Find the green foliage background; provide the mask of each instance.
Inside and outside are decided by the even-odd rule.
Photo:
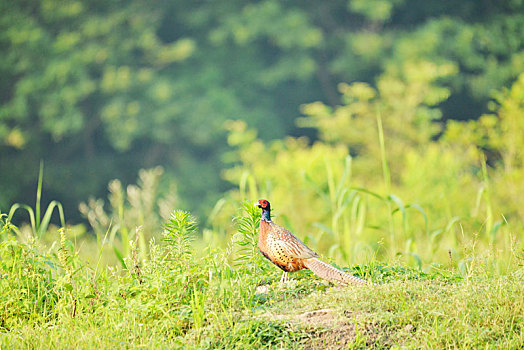
[[[0,0],[0,311],[0,348],[178,347],[201,348],[326,348],[329,344],[351,348],[427,347],[523,348],[524,175],[524,0],[450,0],[238,1]],[[280,271],[263,258],[256,245],[260,212],[251,203],[261,197],[271,200],[275,221],[294,232],[326,261],[377,285],[336,290],[307,271],[297,272],[289,284],[277,284]],[[316,315],[319,310],[344,322],[323,324],[294,323],[300,315]]]
[[[441,135],[449,119],[477,119],[484,112],[493,92],[509,86],[524,69],[522,1],[419,1],[395,0],[309,2],[299,1],[235,1],[205,2],[183,1],[4,1],[0,2],[0,204],[4,209],[17,201],[27,202],[34,194],[35,175],[41,158],[46,162],[45,194],[64,203],[69,218],[78,220],[77,204],[92,195],[103,196],[109,180],[116,178],[130,184],[140,168],[164,165],[169,180],[177,183],[181,204],[204,215],[231,185],[220,176],[229,165],[223,161],[229,149],[223,124],[227,120],[243,120],[266,141],[290,135],[316,138],[317,132],[300,126],[316,127],[325,143],[342,141],[351,147],[351,153],[376,164],[375,154],[359,149],[363,139],[373,137],[376,127],[356,122],[346,134],[345,128],[327,129],[325,124],[344,126],[351,120],[341,113],[331,121],[324,120],[319,109],[347,105],[350,110],[360,107],[348,103],[355,98],[375,109],[386,99],[383,115],[386,139],[391,131],[400,137],[389,143],[392,156]],[[362,81],[373,90],[351,89],[337,84]],[[309,118],[297,126],[295,120],[304,113]],[[299,106],[318,100],[319,104]]]

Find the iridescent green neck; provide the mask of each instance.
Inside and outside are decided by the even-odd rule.
[[[264,209],[263,208],[262,215],[262,219],[266,221],[270,222],[271,220],[270,210]]]

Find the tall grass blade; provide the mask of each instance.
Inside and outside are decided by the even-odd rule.
[[[365,188],[359,187],[352,187],[350,188],[356,191],[368,194],[378,199],[383,200],[387,200],[382,196],[380,195],[375,192],[369,190]]]
[[[30,221],[31,231],[34,238],[38,237],[37,236],[37,229],[35,215],[34,211],[30,206],[23,204],[16,203],[11,206],[8,216],[8,220],[11,221],[15,213],[18,209],[22,209],[26,211],[28,213]]]
[[[63,207],[58,201],[53,200],[47,207],[43,217],[41,217],[41,200],[43,184],[43,161],[40,165],[36,197],[35,209],[25,204],[14,203],[11,207],[8,216],[8,220],[11,221],[17,210],[22,209],[28,213],[30,221],[31,231],[33,238],[38,238],[40,239],[47,230],[49,226],[53,211],[57,208],[59,215],[61,227],[65,227],[65,219]],[[16,234],[19,234],[18,229]]]
[[[481,158],[482,172],[483,178],[485,185],[485,190],[484,195],[486,207],[486,212],[487,216],[486,221],[486,232],[490,233],[493,228],[493,214],[491,201],[491,197],[489,180],[485,155],[482,152]]]
[[[115,254],[115,255],[120,263],[123,269],[126,269],[127,267],[124,260],[123,256],[121,252],[116,246],[117,245],[113,244],[113,250]]]
[[[393,194],[391,194],[387,196],[388,201],[391,201],[395,203],[397,207],[396,209],[392,211],[393,215],[396,211],[400,211],[402,215],[402,223],[403,233],[406,233],[407,229],[407,221],[406,208],[403,202],[400,198]]]
[[[489,233],[490,240],[490,244],[493,245],[496,241],[497,232],[498,232],[501,227],[506,223],[502,221],[496,221]]]
[[[40,214],[41,198],[43,182],[43,172],[44,164],[42,160],[40,163],[38,181],[37,188],[36,201],[35,205],[36,215],[36,227],[39,228],[40,226]]]
[[[382,166],[383,172],[383,176],[385,187],[386,193],[389,193],[391,188],[391,181],[390,172],[387,160],[386,153],[384,133],[382,124],[382,120],[380,112],[378,110],[377,115],[377,123],[379,140],[380,146]]]
[[[102,241],[103,242],[97,242],[99,247],[98,255],[97,259],[97,263],[95,269],[93,277],[93,280],[97,279],[99,267],[102,259],[102,255],[107,237],[110,231],[111,225],[106,231],[106,232]],[[99,237],[97,235],[97,241],[99,241]]]
[[[326,156],[325,158],[325,166],[327,174],[327,178],[328,190],[331,206],[333,207],[335,202],[336,202],[336,192],[335,181],[333,172],[332,167]]]
[[[406,207],[406,209],[412,208],[421,213],[424,219],[425,225],[425,232],[428,237],[429,233],[429,227],[428,218],[424,210],[420,205],[416,204],[408,204]]]
[[[359,237],[364,228],[366,219],[366,206],[361,196],[356,196],[352,204],[351,212],[351,216],[353,224],[352,231]]]
[[[56,207],[57,209],[59,214],[61,225],[61,227],[65,227],[65,220],[63,208],[61,204],[57,201],[53,200],[48,206],[44,215],[38,227],[38,238],[42,238],[43,234],[47,231],[53,212]]]

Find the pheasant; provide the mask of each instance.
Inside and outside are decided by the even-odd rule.
[[[254,205],[262,209],[262,216],[260,221],[258,247],[261,252],[265,257],[284,271],[280,282],[286,282],[288,279],[288,273],[307,268],[319,277],[330,281],[345,285],[352,284],[367,284],[367,282],[359,278],[346,273],[318,259],[318,254],[305,245],[303,242],[289,231],[271,221],[271,209],[270,204],[266,199],[261,199]]]

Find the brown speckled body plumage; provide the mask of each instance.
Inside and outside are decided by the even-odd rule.
[[[258,246],[262,254],[285,272],[294,272],[305,268],[304,263],[304,259],[316,258],[319,255],[309,248],[299,239],[289,231],[270,221],[262,219],[259,228],[259,237]]]
[[[358,284],[368,284],[363,280],[346,273],[318,259],[318,254],[305,245],[300,239],[284,228],[271,221],[270,214],[270,205],[268,201],[262,199],[256,205],[264,211],[260,222],[258,248],[264,256],[284,271],[281,281],[287,281],[287,272],[294,272],[305,268],[309,269],[318,276],[329,281],[346,285],[351,283]]]

